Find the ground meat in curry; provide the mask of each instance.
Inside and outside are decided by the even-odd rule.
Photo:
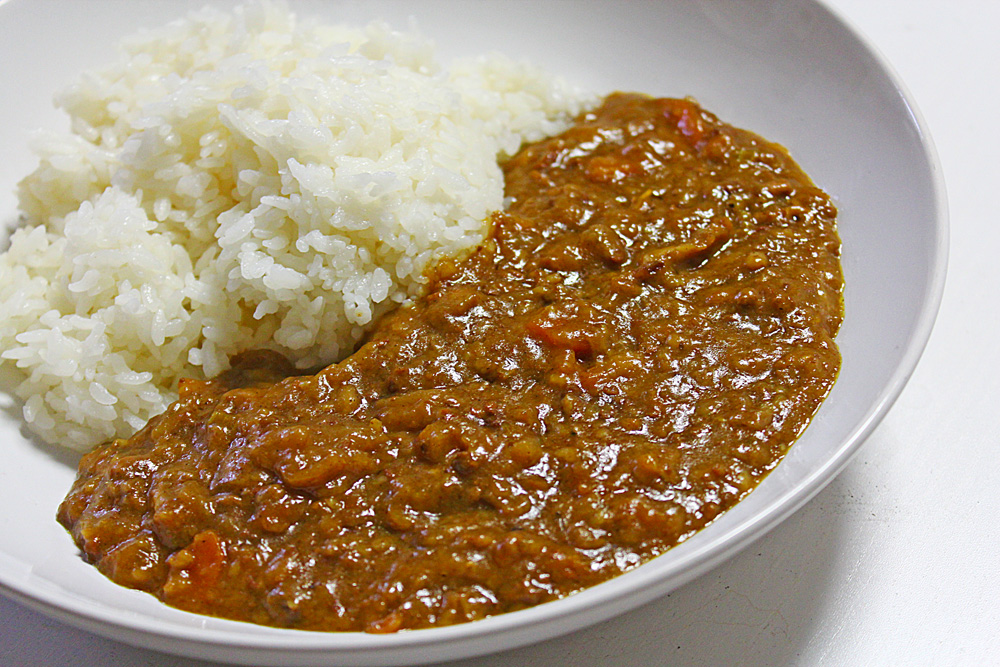
[[[426,296],[384,318],[354,355],[313,375],[300,376],[276,354],[252,353],[234,359],[234,369],[213,381],[183,381],[178,401],[132,438],[109,443],[82,458],[78,479],[58,512],[88,559],[116,583],[146,591],[183,610],[263,624],[308,630],[385,632],[463,622],[551,601],[608,579],[666,551],[738,501],[775,466],[826,396],[840,367],[834,338],[843,314],[834,206],[779,146],[723,123],[691,101],[616,94],[562,135],[529,146],[505,165],[508,210],[494,217],[491,235],[471,257],[436,266]]]

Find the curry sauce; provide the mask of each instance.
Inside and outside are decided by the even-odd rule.
[[[131,438],[106,444],[82,458],[78,478],[58,514],[89,560],[119,585],[142,589],[183,610],[257,623],[306,630],[388,632],[469,621],[550,601],[609,579],[668,550],[742,498],[777,464],[830,391],[841,361],[833,339],[842,319],[842,282],[834,206],[780,147],[720,121],[691,101],[617,94],[558,136],[527,147],[505,165],[507,209],[494,217],[489,238],[469,257],[438,263],[423,298],[384,317],[354,355],[313,375],[300,375],[276,353],[252,352],[233,359],[233,369],[215,380],[182,382],[179,400]]]

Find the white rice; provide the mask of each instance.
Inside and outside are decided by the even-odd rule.
[[[489,213],[502,207],[503,180],[497,162],[522,144],[562,130],[589,100],[536,68],[497,55],[438,66],[432,43],[417,34],[396,32],[379,23],[360,28],[329,26],[297,19],[277,4],[254,4],[226,14],[209,8],[124,42],[118,64],[83,75],[56,99],[71,118],[71,134],[39,133],[33,144],[41,165],[18,186],[24,223],[0,260],[0,359],[16,364],[25,377],[17,388],[29,428],[47,441],[83,450],[112,437],[126,437],[173,401],[180,376],[213,376],[226,368],[230,355],[253,347],[279,350],[303,368],[328,363],[349,352],[375,316],[419,293],[424,267],[442,254],[460,253],[481,241]]]

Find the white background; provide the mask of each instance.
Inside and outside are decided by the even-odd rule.
[[[926,0],[828,0],[830,4],[866,33],[887,57],[909,87],[929,125],[943,165],[951,210],[951,244],[948,280],[938,321],[923,359],[900,399],[848,468],[813,501],[764,538],[717,569],[661,599],[604,624],[538,645],[454,665],[514,666],[779,665],[1000,665],[1000,409],[1000,257],[1000,216],[997,212],[1000,184],[1000,3],[992,0],[945,2]],[[84,667],[111,665],[202,667],[217,664],[164,656],[86,634],[0,598],[0,665],[22,667],[65,665]]]

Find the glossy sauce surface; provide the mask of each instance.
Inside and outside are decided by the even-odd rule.
[[[185,381],[179,401],[135,436],[100,447],[81,461],[79,477],[58,513],[89,560],[115,582],[148,591],[181,609],[263,624],[304,629],[385,632],[468,621],[553,600],[611,578],[669,549],[735,503],[775,466],[829,392],[841,362],[833,340],[842,318],[839,248],[833,204],[778,146],[722,123],[692,102],[617,94],[558,137],[528,147],[505,165],[509,210],[494,217],[490,238],[470,257],[437,265],[426,297],[383,318],[356,354],[313,375],[299,376],[277,355],[251,352],[236,359],[232,371],[212,381]]]

